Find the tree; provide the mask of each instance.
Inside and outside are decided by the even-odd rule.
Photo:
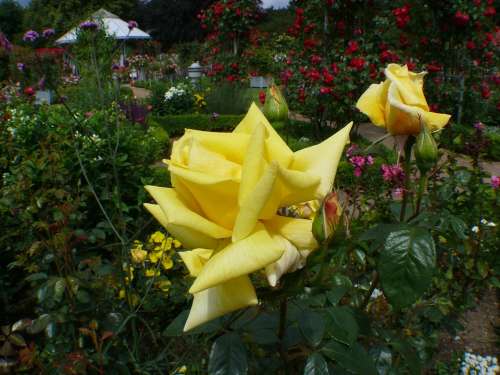
[[[24,11],[22,7],[14,0],[0,0],[0,29],[8,38],[13,39],[13,36],[18,33],[22,30]]]
[[[171,0],[167,1],[161,0],[152,0],[148,2],[140,3],[136,12],[137,18],[144,29],[151,33],[155,40],[160,41],[164,47],[169,47],[176,43],[192,41],[200,38],[203,34],[199,21],[196,16],[201,10],[206,8],[216,1],[212,0]]]
[[[120,17],[127,20],[134,15],[134,11],[138,5],[139,0],[67,0],[63,1],[57,0],[32,0],[27,10],[27,14],[25,20],[25,28],[39,30],[48,27],[54,28],[59,33],[66,31],[100,8],[104,8],[109,11],[116,14]]]

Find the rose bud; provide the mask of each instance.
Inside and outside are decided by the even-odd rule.
[[[430,170],[434,166],[438,159],[438,148],[436,143],[431,133],[426,125],[422,124],[420,133],[417,137],[416,143],[414,147],[414,152],[416,160],[417,165],[421,173],[423,174]]]
[[[273,84],[267,90],[265,103],[263,108],[263,112],[266,117],[269,121],[286,121],[288,118],[288,111],[289,113],[288,105],[285,99],[280,90],[277,86]]]
[[[342,212],[336,192],[330,192],[325,198],[313,221],[312,230],[314,236],[318,243],[323,243],[330,240],[335,232],[340,222]]]

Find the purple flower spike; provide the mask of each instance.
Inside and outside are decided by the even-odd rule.
[[[23,41],[28,42],[32,42],[36,41],[39,37],[39,35],[36,31],[32,30],[30,30],[26,32],[23,37]]]
[[[138,23],[136,21],[132,20],[128,21],[128,26],[129,30],[131,30],[135,28],[138,28]]]
[[[91,21],[87,20],[89,21],[85,21],[81,23],[80,23],[79,27],[84,30],[90,30],[92,31],[97,29],[98,27],[97,23],[93,21]]]
[[[43,30],[42,35],[45,38],[49,38],[54,35],[55,35],[55,30],[52,28],[48,28]]]

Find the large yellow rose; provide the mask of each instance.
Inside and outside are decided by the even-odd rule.
[[[258,304],[256,295],[248,274],[264,269],[269,283],[274,287],[282,275],[302,267],[308,254],[319,246],[312,235],[312,220],[279,216],[278,208],[322,198],[331,191],[336,171],[344,146],[348,142],[351,123],[322,143],[293,153],[254,103],[245,117],[232,133],[207,132],[188,129],[180,139],[174,143],[170,161],[166,160],[171,176],[173,188],[150,186],[145,187],[157,204],[145,204],[152,215],[191,251],[179,252],[191,275],[196,278],[190,290],[194,297],[192,307],[184,329],[186,331],[224,314],[246,306]]]
[[[406,65],[389,64],[385,70],[386,81],[378,84],[372,84],[359,99],[356,106],[362,112],[368,116],[375,125],[386,128],[391,135],[417,135],[420,131],[420,120],[432,131],[439,130],[448,123],[451,115],[430,112],[423,91],[423,79],[427,72],[415,73],[409,71]]]

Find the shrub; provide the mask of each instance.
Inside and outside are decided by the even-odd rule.
[[[202,114],[189,114],[185,115],[155,116],[150,117],[149,122],[151,126],[159,126],[166,130],[170,136],[181,135],[186,128],[200,130],[232,130],[243,118],[243,116],[237,115],[221,115],[217,116]]]

